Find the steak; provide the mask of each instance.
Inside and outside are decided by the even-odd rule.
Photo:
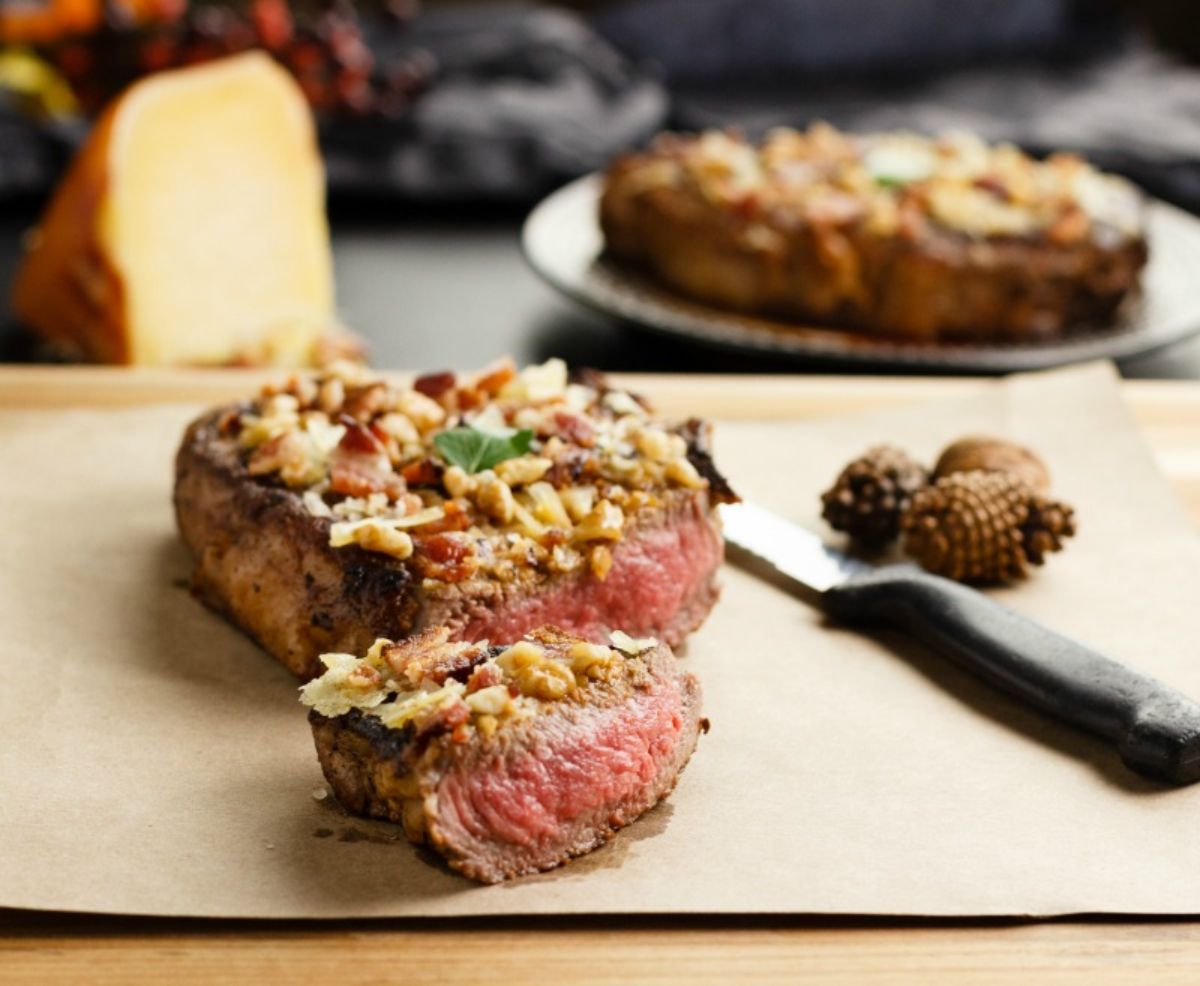
[[[946,339],[1033,340],[1056,336],[1077,327],[1103,325],[1136,287],[1147,256],[1138,192],[1124,180],[1098,172],[1067,154],[1040,163],[1003,144],[994,148],[966,136],[931,141],[902,133],[851,137],[820,125],[805,133],[778,131],[757,147],[717,132],[693,138],[665,135],[648,152],[622,156],[610,167],[599,207],[608,252],[689,297],[736,311],[857,328],[924,342]]]
[[[465,416],[454,411],[392,459],[378,454],[368,466],[353,458],[353,477],[366,476],[367,497],[334,493],[330,487],[349,455],[345,443],[359,425],[352,419],[325,462],[286,459],[278,471],[263,471],[280,453],[271,445],[296,433],[283,431],[248,449],[247,429],[262,427],[264,400],[211,412],[189,425],[176,459],[175,506],[180,533],[197,560],[193,583],[199,598],[229,618],[302,679],[320,673],[319,654],[332,651],[362,653],[377,637],[400,639],[430,627],[447,627],[455,638],[511,640],[547,622],[594,641],[619,628],[675,646],[700,625],[717,599],[716,573],[724,556],[716,503],[734,497],[707,456],[707,429],[695,421],[652,433],[681,454],[664,468],[685,483],[650,477],[623,486],[608,479],[605,453],[543,430],[533,452],[494,467],[513,481],[505,485],[487,469],[468,477],[429,454],[436,437]],[[502,485],[517,518],[506,523],[483,513],[484,493]],[[582,421],[590,428],[610,427],[617,419],[594,410],[560,427],[588,441]],[[402,398],[390,393],[367,419],[373,429]],[[532,460],[545,479],[522,485],[519,473]],[[479,402],[478,389],[457,388],[473,397],[442,398],[445,405]],[[377,536],[335,546],[335,532]],[[351,402],[370,383],[343,387]],[[329,382],[318,383],[290,385],[306,393]],[[578,507],[569,517],[563,502]]]
[[[384,640],[359,662],[337,657],[327,672],[304,689],[320,764],[338,802],[355,814],[402,823],[410,841],[431,845],[456,871],[487,884],[551,868],[600,846],[671,792],[708,722],[700,718],[700,692],[695,677],[681,671],[667,646],[617,635],[626,652],[582,641],[551,627],[542,627],[511,648],[450,644],[447,631],[431,631],[409,642],[401,655]],[[566,691],[543,689],[547,680],[566,683]],[[549,679],[528,672],[548,667],[555,672]],[[419,703],[420,713],[410,717],[405,706]]]

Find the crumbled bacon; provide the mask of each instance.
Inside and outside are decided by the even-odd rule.
[[[457,380],[454,373],[447,371],[443,371],[421,375],[414,380],[413,388],[426,396],[439,401],[446,392],[451,390],[456,386]]]
[[[490,396],[495,396],[505,385],[516,377],[517,369],[511,357],[503,357],[479,372],[471,382],[470,389],[479,391]]]
[[[586,418],[580,415],[564,411],[557,411],[554,415],[554,423],[557,434],[565,440],[577,445],[588,448],[592,447],[595,443],[595,431],[590,421]]]
[[[409,487],[426,486],[436,486],[440,483],[444,468],[442,464],[430,458],[424,458],[408,464],[402,468],[401,474]]]
[[[470,527],[472,521],[469,504],[464,499],[446,500],[442,505],[444,513],[443,517],[439,520],[432,521],[421,526],[420,531],[425,535],[432,535],[450,532],[463,531]]]
[[[422,577],[448,582],[460,582],[472,576],[478,570],[478,563],[472,541],[464,533],[448,532],[415,538],[416,550],[413,559]]]
[[[376,492],[382,492],[394,501],[407,490],[402,477],[393,472],[384,446],[370,431],[351,419],[347,418],[342,421],[347,431],[330,457],[330,487],[333,492],[360,498]]]
[[[385,450],[384,445],[371,429],[361,424],[353,418],[347,415],[341,415],[339,421],[345,428],[345,432],[339,443],[339,449],[351,453],[374,454],[382,454]]]
[[[488,399],[486,394],[475,389],[459,387],[454,393],[455,405],[460,411],[467,411],[475,409],[484,405]]]
[[[488,661],[475,667],[466,683],[466,690],[468,694],[499,684],[503,683],[503,673],[499,666],[493,662]]]
[[[448,641],[449,633],[440,627],[433,642],[424,634],[414,640],[391,644],[384,648],[382,656],[397,676],[402,677],[414,686],[431,682],[441,687],[449,677],[464,683],[470,678],[475,667],[487,658],[486,648],[472,644]]]
[[[462,699],[457,698],[440,706],[433,710],[424,717],[417,728],[416,738],[419,739],[446,732],[453,732],[466,727],[470,720],[470,709]]]

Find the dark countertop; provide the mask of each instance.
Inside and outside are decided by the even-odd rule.
[[[376,366],[400,368],[473,367],[508,353],[520,362],[542,360],[556,354],[572,363],[616,370],[719,372],[832,372],[849,369],[741,356],[698,347],[623,326],[571,304],[541,282],[524,263],[519,244],[520,212],[436,215],[398,202],[365,207],[335,207],[332,220],[339,305],[343,321],[368,339]],[[1200,339],[1121,363],[1122,374],[1131,377],[1200,379],[1200,343]],[[16,262],[21,234],[36,218],[36,209],[28,204],[0,203],[0,296],[7,297]],[[6,338],[5,358],[13,358],[15,331],[8,316],[0,338]]]

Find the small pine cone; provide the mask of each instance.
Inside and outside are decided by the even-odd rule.
[[[927,486],[929,479],[927,470],[898,448],[880,445],[872,448],[844,468],[831,488],[822,495],[822,517],[835,529],[844,532],[865,547],[878,550],[895,538],[899,531],[900,517],[910,506],[913,495]]]
[[[1044,498],[1007,473],[972,471],[948,475],[915,496],[910,510],[902,517],[903,549],[927,570],[960,581],[976,583],[1003,583],[1027,577],[1029,564],[1040,565],[1048,552],[1060,550],[1064,539],[1074,533],[1073,508]]]

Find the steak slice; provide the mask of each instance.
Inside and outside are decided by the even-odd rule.
[[[681,469],[687,485],[651,479],[632,489],[603,476],[595,448],[550,435],[537,440],[546,477],[533,488],[540,498],[584,494],[626,499],[620,531],[590,531],[595,511],[576,523],[562,515],[534,536],[489,518],[475,502],[450,496],[444,486],[475,482],[427,456],[439,430],[465,418],[452,411],[405,453],[416,463],[352,460],[356,473],[381,489],[365,499],[332,494],[327,487],[341,465],[291,463],[303,483],[284,482],[291,473],[261,472],[264,459],[273,464],[280,436],[248,450],[244,432],[268,420],[260,402],[208,412],[188,427],[176,459],[175,505],[180,534],[197,559],[193,585],[200,598],[234,622],[302,679],[320,673],[319,654],[331,651],[361,653],[379,636],[397,640],[433,626],[446,626],[459,639],[513,639],[549,621],[583,637],[601,641],[616,628],[676,645],[701,624],[718,597],[716,574],[724,555],[715,503],[735,497],[711,466],[705,428],[695,420],[679,425],[669,435],[686,457]],[[410,527],[406,557],[369,542],[332,545],[334,528],[347,526],[332,510],[383,504],[383,523],[408,521],[400,513],[406,498],[414,500],[415,520],[434,515],[428,524]],[[584,425],[541,401],[537,409],[572,434],[591,438]],[[508,496],[533,508],[528,487],[514,480]],[[378,417],[404,396],[371,399]],[[593,410],[588,428],[610,427],[612,418]],[[332,455],[336,458],[355,431],[349,427]],[[352,407],[361,387],[346,389],[345,404]],[[479,405],[479,396],[448,398],[440,399]],[[350,528],[377,522],[369,516],[348,523]],[[574,564],[557,565],[564,552],[573,553]],[[316,389],[316,383],[292,388],[300,393]]]
[[[398,648],[381,641],[361,661],[334,654],[327,672],[304,689],[320,764],[338,802],[353,813],[402,823],[410,841],[431,845],[458,872],[487,884],[552,868],[601,845],[672,791],[707,722],[700,717],[700,690],[694,676],[681,671],[667,646],[616,635],[627,651],[584,642],[552,627],[542,627],[511,648],[449,643],[447,631],[430,631]],[[545,688],[547,681],[565,683],[565,692]]]

